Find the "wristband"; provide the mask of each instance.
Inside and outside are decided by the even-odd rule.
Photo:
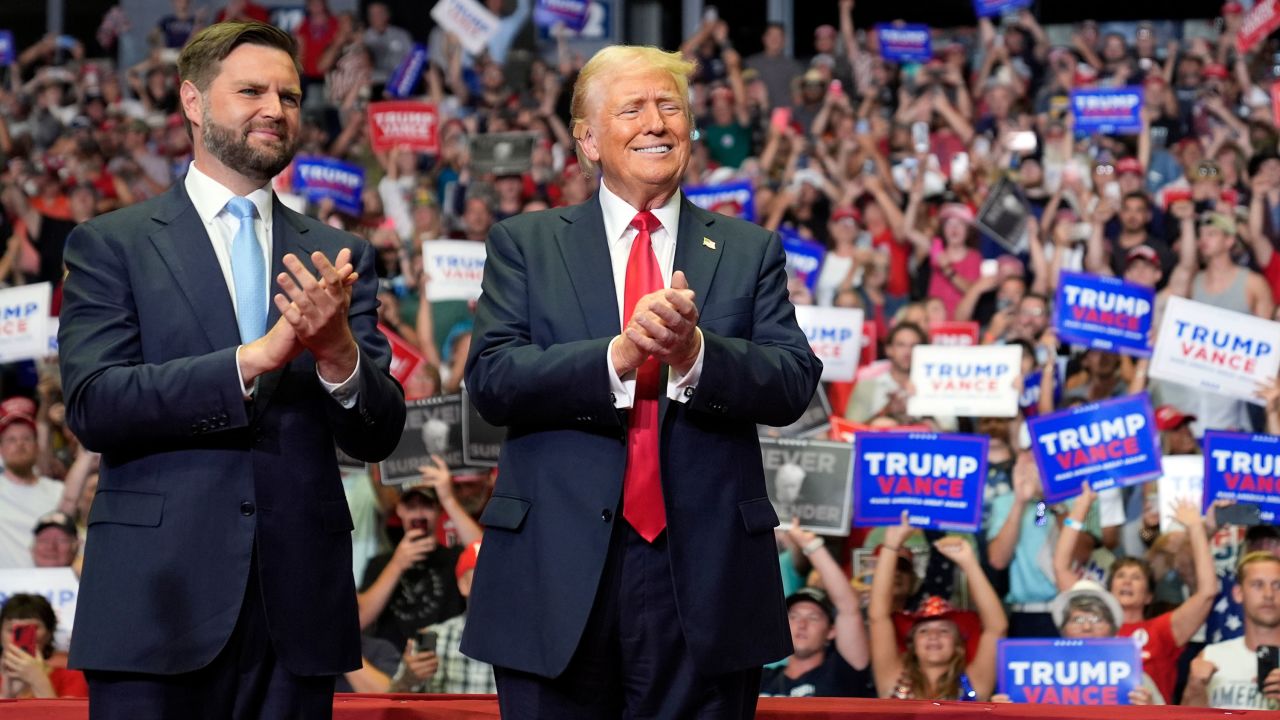
[[[1071,517],[1068,517],[1063,520],[1063,524],[1065,527],[1073,529],[1080,532],[1084,532],[1085,528],[1083,523]]]
[[[804,556],[810,556],[811,554],[824,547],[824,541],[820,538],[815,538],[803,546],[801,550]]]

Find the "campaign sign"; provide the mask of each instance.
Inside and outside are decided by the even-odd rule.
[[[893,525],[900,523],[902,511],[908,511],[909,522],[915,526],[945,531],[978,532],[981,523],[982,497],[987,475],[987,456],[989,440],[988,436],[924,433],[872,433],[857,433],[854,466],[854,524],[858,526]]]
[[[1096,403],[1072,407],[1063,411],[1029,419],[1026,424],[1032,440],[1032,450],[1040,470],[1045,502],[1056,503],[1079,494],[1083,482],[1088,481],[1094,490],[1136,484],[1161,475],[1161,452],[1148,394],[1142,393]]]
[[[686,186],[682,190],[689,201],[702,209],[752,222],[756,221],[754,202],[754,191],[750,180],[713,186]]]
[[[430,14],[437,24],[455,35],[466,51],[472,55],[478,55],[486,49],[489,41],[498,28],[499,18],[476,0],[439,0],[432,9]]]
[[[1104,134],[1138,134],[1141,130],[1141,116],[1143,101],[1143,88],[1136,86],[1118,88],[1075,89],[1070,92],[1070,103],[1076,135],[1083,136],[1099,133]]]
[[[54,638],[55,648],[64,651],[68,649],[72,631],[78,595],[78,578],[69,567],[0,569],[0,604],[5,603],[12,595],[21,593],[40,595],[50,603],[57,619],[57,627]]]
[[[825,249],[822,244],[814,240],[806,238],[787,230],[780,232],[786,257],[786,268],[789,275],[802,279],[810,292],[814,292],[822,263],[825,256]]]
[[[888,61],[902,63],[914,62],[918,63],[927,62],[932,56],[931,40],[929,26],[924,24],[910,24],[896,25],[885,23],[876,24],[876,30],[881,57]]]
[[[463,411],[463,458],[466,465],[474,467],[495,467],[498,463],[501,447],[507,436],[507,428],[495,426],[485,421],[471,402],[464,385],[462,395]]]
[[[859,309],[803,305],[795,308],[797,322],[806,335],[814,352],[823,363],[822,381],[853,381],[861,352],[863,311]]]
[[[1002,175],[988,195],[976,218],[975,225],[987,236],[1011,253],[1020,255],[1024,250],[1024,233],[1028,219],[1031,215],[1031,209],[1020,187]]]
[[[417,348],[403,339],[399,335],[380,322],[377,327],[387,339],[391,347],[392,355],[390,373],[402,386],[406,385],[409,378],[426,359]]]
[[[350,215],[360,216],[363,212],[362,195],[364,187],[364,170],[360,166],[331,158],[315,156],[298,156],[294,162],[294,187],[312,203],[317,203],[326,198],[332,199],[337,209]]]
[[[1036,369],[1023,377],[1023,387],[1019,397],[1019,407],[1024,417],[1029,418],[1039,415],[1039,403],[1041,396],[1043,384],[1043,375],[1040,369]],[[1055,364],[1054,402],[1055,407],[1060,400],[1063,376],[1062,367]]]
[[[1174,507],[1179,500],[1189,500],[1201,505],[1204,498],[1204,477],[1207,455],[1167,455],[1162,458],[1162,474],[1158,480],[1158,500],[1160,515],[1160,531],[1165,532],[1184,528],[1174,518]]]
[[[979,323],[970,321],[946,321],[931,323],[928,328],[929,344],[937,346],[960,346],[964,347],[978,345]]]
[[[586,24],[588,17],[590,5],[589,0],[537,0],[533,10],[533,17],[535,25],[540,28],[552,28],[558,23],[574,32],[581,31]]]
[[[819,383],[809,404],[801,417],[791,424],[783,427],[777,427],[765,425],[757,425],[759,437],[802,437],[825,434],[829,426],[831,414],[831,404],[824,387]]]
[[[1275,524],[1280,513],[1280,436],[1207,430],[1203,437],[1204,461],[1204,487],[1203,506],[1206,510],[1217,499],[1227,499],[1259,505],[1261,512],[1261,519],[1264,524]]]
[[[462,429],[463,425],[462,401],[460,393],[406,402],[406,420],[399,443],[391,455],[380,464],[383,484],[403,484],[416,483],[422,478],[418,467],[431,464],[431,455],[440,455],[452,471],[464,466]]]
[[[1129,692],[1140,686],[1142,681],[1141,646],[1131,637],[1118,638],[1054,639],[1001,639],[998,644],[999,692],[1008,695],[1014,703],[1087,706],[1092,705],[1129,705]]]
[[[455,240],[429,240],[422,243],[423,263],[424,272],[428,275],[427,290],[428,299],[434,301],[457,300],[474,300],[480,296],[486,253],[485,244],[477,241]]]
[[[0,65],[8,66],[14,63],[16,58],[15,48],[12,31],[8,30],[0,30]]]
[[[976,16],[980,18],[985,17],[993,17],[1014,12],[1023,8],[1030,7],[1032,0],[972,0]]]
[[[938,416],[1013,417],[1017,414],[1019,395],[1014,383],[1021,373],[1022,349],[1015,345],[965,347],[934,345],[918,345],[913,349],[910,375],[915,392],[907,401],[907,413],[916,417]]]
[[[1115,278],[1063,271],[1056,296],[1054,325],[1060,339],[1094,349],[1117,352],[1140,357],[1149,357],[1151,353],[1149,339],[1154,309],[1154,290]]]
[[[510,175],[520,175],[530,171],[532,167],[532,155],[537,136],[529,132],[484,133],[471,139],[471,159],[470,166],[473,174],[481,175],[492,174],[497,176]]]
[[[1275,0],[1259,0],[1243,18],[1236,39],[1238,53],[1242,55],[1248,52],[1280,26],[1280,4]]]
[[[434,104],[409,101],[383,101],[369,104],[368,112],[370,143],[374,150],[385,151],[398,146],[405,146],[421,152],[435,154],[439,152],[439,117]]]
[[[0,362],[11,362],[46,357],[49,345],[48,324],[50,313],[51,285],[47,282],[8,288],[0,291]]]
[[[1151,362],[1148,376],[1237,398],[1258,404],[1263,403],[1255,394],[1258,385],[1272,383],[1280,370],[1280,323],[1196,302],[1180,297],[1170,297],[1167,303]]]
[[[428,57],[427,46],[416,42],[398,66],[394,69],[385,86],[385,94],[390,97],[397,98],[410,97],[425,67]]]
[[[798,518],[801,527],[817,534],[847,536],[850,528],[851,464],[852,449],[850,444],[817,439],[761,438],[760,442],[764,471],[772,480],[768,485],[768,495],[782,524],[787,526],[793,517]]]

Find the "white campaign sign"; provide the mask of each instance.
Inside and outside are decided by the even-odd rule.
[[[1168,381],[1260,404],[1261,400],[1255,395],[1258,385],[1273,382],[1280,370],[1280,323],[1172,296],[1165,309],[1149,371],[1150,377]]]
[[[1177,501],[1185,499],[1191,500],[1200,508],[1203,500],[1204,457],[1200,455],[1163,456],[1161,463],[1163,474],[1158,480],[1158,497],[1161,533],[1185,528],[1174,519],[1173,507]]]
[[[977,346],[917,345],[913,351],[910,377],[915,393],[908,399],[907,412],[916,417],[936,416],[1013,417],[1017,415],[1019,395],[1015,382],[1021,373],[1022,349],[1017,346]]]
[[[824,364],[821,380],[826,381],[848,382],[853,380],[861,352],[863,313],[861,309],[825,307],[804,305],[795,307],[797,322],[806,335],[814,352]]]
[[[49,344],[48,324],[51,293],[51,284],[46,282],[0,290],[0,362],[12,362],[48,356]]]
[[[444,240],[428,240],[422,244],[424,271],[429,275],[428,290],[428,299],[432,301],[455,300],[474,300],[480,296],[486,252],[485,243],[472,241]]]
[[[473,55],[479,55],[487,46],[490,39],[497,29],[499,18],[475,0],[439,0],[431,11],[431,17],[444,29],[453,33],[468,52]]]
[[[40,595],[46,598],[54,609],[57,619],[57,628],[55,634],[55,648],[62,650],[68,650],[78,595],[78,579],[69,567],[52,568],[0,569],[0,604],[12,595],[20,593]]]

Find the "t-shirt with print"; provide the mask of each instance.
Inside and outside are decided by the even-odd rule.
[[[458,590],[455,572],[456,564],[461,552],[461,547],[439,547],[402,574],[385,607],[369,631],[372,635],[386,640],[397,648],[405,647],[407,639],[420,629],[462,613],[465,608],[464,602]],[[367,566],[361,591],[368,590],[389,563],[393,553],[384,553],[372,559]]]
[[[859,697],[876,698],[873,681],[869,669],[858,670],[849,665],[832,645],[828,645],[822,664],[797,678],[786,677],[786,665],[765,669],[762,674],[760,694],[764,696],[797,697]]]
[[[1177,681],[1178,665],[1181,650],[1172,632],[1170,612],[1136,623],[1127,623],[1121,626],[1117,633],[1118,637],[1134,637],[1142,649],[1141,654],[1143,670],[1149,675],[1164,697],[1173,698]]]

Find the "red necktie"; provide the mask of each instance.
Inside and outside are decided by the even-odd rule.
[[[623,515],[627,522],[647,541],[653,542],[665,527],[666,521],[661,482],[658,417],[658,390],[660,363],[650,355],[636,373],[636,381],[627,440],[627,461],[624,485]],[[644,211],[637,214],[630,225],[639,231],[632,244],[628,260],[624,292],[624,326],[634,313],[636,305],[641,298],[664,287],[662,275],[653,251],[650,232],[662,226],[651,212]]]

